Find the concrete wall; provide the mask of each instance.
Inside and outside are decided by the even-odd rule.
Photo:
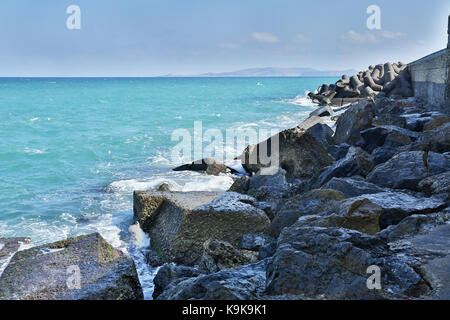
[[[427,101],[430,106],[430,109],[440,111],[449,114],[450,112],[450,86],[449,82],[450,78],[450,40],[448,46],[448,47],[409,64],[409,69],[411,74],[413,87],[415,96]],[[449,40],[450,38],[450,15],[449,17]]]

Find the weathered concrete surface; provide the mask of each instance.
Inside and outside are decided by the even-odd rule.
[[[28,249],[16,253],[0,278],[0,300],[126,300],[143,299],[143,294],[134,263],[131,259],[107,243],[98,233],[94,233]]]

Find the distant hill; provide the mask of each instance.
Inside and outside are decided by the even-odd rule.
[[[268,67],[264,68],[252,68],[240,70],[232,72],[214,73],[207,73],[196,75],[187,76],[179,75],[165,75],[162,77],[339,77],[344,74],[353,75],[359,73],[355,70],[329,70],[323,71],[310,68],[281,68]]]

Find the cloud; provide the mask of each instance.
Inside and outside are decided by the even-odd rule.
[[[311,40],[302,34],[297,34],[295,35],[295,39],[297,42],[308,43],[306,42],[311,42]]]
[[[279,38],[275,35],[268,33],[259,32],[255,32],[251,34],[251,37],[256,41],[263,43],[275,43],[279,42]]]
[[[238,45],[234,43],[225,42],[221,42],[220,44],[219,42],[219,47],[229,49],[234,49],[238,47]]]
[[[394,32],[385,30],[379,31],[369,31],[360,33],[350,30],[344,34],[342,34],[339,38],[343,41],[355,44],[370,44],[379,43],[385,41],[406,37],[407,35],[406,33],[398,32]]]

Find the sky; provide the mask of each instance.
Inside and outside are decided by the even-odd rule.
[[[371,64],[401,61],[410,62],[447,46],[447,20],[450,13],[450,0],[419,1],[405,0],[339,0],[225,0],[24,0],[0,0],[0,77],[140,77],[170,74],[185,75],[263,67],[309,67],[321,70],[365,69]],[[366,22],[369,16],[366,11],[370,5],[378,5],[381,11],[381,30],[368,30]],[[69,30],[65,24],[70,15],[66,11],[70,5],[78,5],[81,11],[81,30]]]

